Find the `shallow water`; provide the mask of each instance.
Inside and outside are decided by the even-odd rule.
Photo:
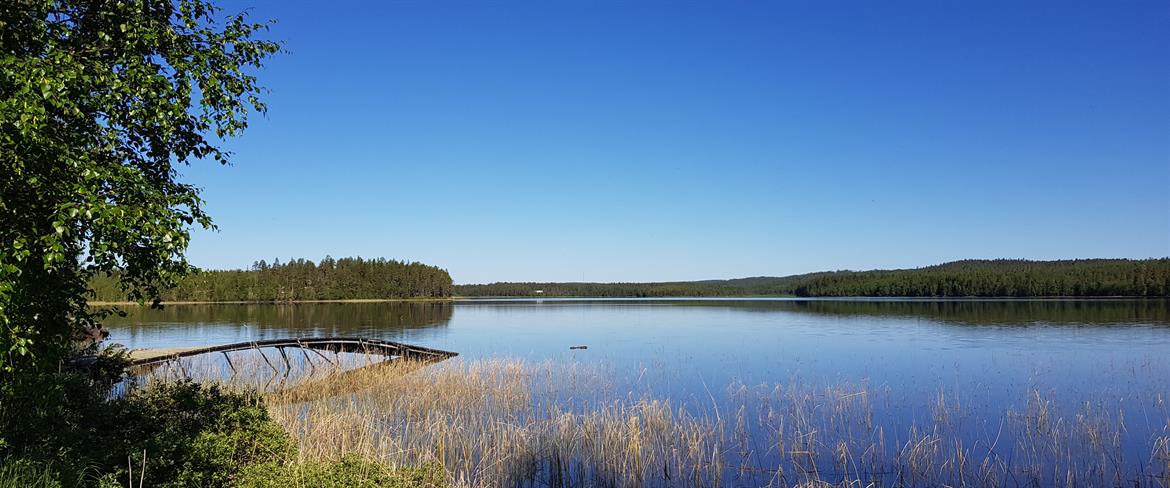
[[[174,305],[161,310],[134,310],[128,317],[109,320],[110,339],[132,348],[205,345],[292,336],[366,336],[451,350],[471,359],[496,356],[606,364],[618,391],[669,398],[698,411],[713,410],[728,405],[730,385],[860,385],[881,396],[878,422],[896,430],[931,424],[940,396],[958,405],[955,422],[970,440],[988,436],[1007,411],[1027,411],[1029,398],[1050,399],[1055,412],[1072,416],[1089,405],[1125,422],[1122,457],[1137,468],[1148,460],[1151,438],[1170,434],[1165,400],[1170,394],[1170,300],[800,300],[796,299],[586,300],[543,299],[331,304],[247,305]],[[569,350],[573,345],[587,345],[587,350]]]

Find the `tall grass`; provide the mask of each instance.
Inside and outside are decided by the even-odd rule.
[[[20,460],[0,459],[0,488],[58,488],[62,486],[58,474],[47,465],[28,462]]]
[[[1084,403],[1073,412],[1055,408],[1055,400],[1035,390],[1018,409],[1004,409],[998,417],[979,419],[988,429],[972,433],[968,427],[969,408],[941,391],[929,403],[927,420],[915,423],[892,417],[886,404],[897,392],[851,384],[819,385],[794,382],[758,385],[733,384],[712,393],[709,406],[616,389],[612,370],[605,365],[489,359],[449,361],[427,367],[402,361],[325,377],[326,370],[306,375],[295,386],[271,390],[265,397],[271,414],[296,438],[299,447],[295,463],[329,462],[355,455],[395,468],[437,464],[457,486],[1139,486],[1170,487],[1170,414],[1159,396],[1142,422],[1153,426],[1143,455],[1135,457],[1123,446],[1130,430],[1121,414],[1095,403]],[[236,381],[252,389],[256,382]]]

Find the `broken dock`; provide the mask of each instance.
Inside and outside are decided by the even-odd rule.
[[[209,354],[221,354],[231,367],[235,368],[228,353],[242,351],[255,350],[273,368],[272,361],[263,353],[262,349],[276,349],[286,366],[289,366],[289,357],[285,349],[298,349],[303,353],[305,360],[313,362],[307,352],[312,352],[326,362],[333,363],[323,352],[340,353],[356,353],[368,356],[380,356],[387,360],[405,359],[423,362],[437,362],[456,356],[458,353],[390,341],[357,337],[303,337],[260,340],[209,346],[143,349],[130,351],[130,370],[141,369],[148,369],[179,360]]]

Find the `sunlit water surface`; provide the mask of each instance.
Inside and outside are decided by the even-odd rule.
[[[325,336],[364,336],[451,350],[466,358],[502,357],[604,364],[618,390],[667,398],[696,410],[713,410],[726,402],[728,385],[790,384],[859,385],[882,395],[881,423],[899,427],[928,424],[940,394],[959,405],[970,437],[991,436],[1005,411],[1024,411],[1029,398],[1039,394],[1062,413],[1073,414],[1087,402],[1125,420],[1124,450],[1130,460],[1149,458],[1151,438],[1168,434],[1166,398],[1170,388],[1170,302],[1163,300],[816,300],[784,299],[574,300],[544,299],[326,304],[242,305],[173,305],[161,310],[132,310],[128,317],[109,320],[112,341],[134,348],[197,346],[286,337]]]

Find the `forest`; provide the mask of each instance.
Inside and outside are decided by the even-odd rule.
[[[381,258],[365,259],[358,257],[336,259],[327,256],[318,263],[304,259],[291,259],[284,263],[277,260],[270,264],[263,260],[256,262],[248,270],[218,270],[200,271],[179,280],[176,286],[163,291],[161,297],[164,302],[194,301],[199,302],[232,301],[263,302],[283,302],[315,300],[417,298],[444,298],[452,295],[452,280],[447,270],[416,262],[406,262]],[[126,294],[118,287],[116,273],[99,276],[90,281],[94,301],[102,302],[126,301]]]
[[[318,263],[304,259],[291,259],[284,263],[259,261],[246,270],[203,270],[181,279],[175,287],[162,291],[163,302],[213,302],[217,301],[282,302],[318,300],[471,297],[723,297],[779,296],[824,297],[864,296],[871,297],[1101,297],[1105,296],[1170,297],[1170,258],[1137,260],[1103,259],[1047,261],[1009,260],[966,260],[913,269],[822,272],[781,277],[761,277],[683,282],[616,283],[558,283],[512,282],[454,285],[447,270],[420,263],[384,259],[340,258],[327,257]],[[118,287],[115,273],[90,280],[95,302],[125,302],[125,295]]]
[[[965,260],[914,269],[822,272],[782,277],[759,277],[725,280],[643,283],[502,283],[459,285],[454,287],[454,295],[470,297],[517,297],[521,296],[572,297],[668,297],[793,296],[812,297],[857,296],[880,297],[1096,297],[1110,296],[1170,297],[1170,258],[1138,260],[1120,259],[1102,259],[1039,261],[1002,259],[994,260]]]

